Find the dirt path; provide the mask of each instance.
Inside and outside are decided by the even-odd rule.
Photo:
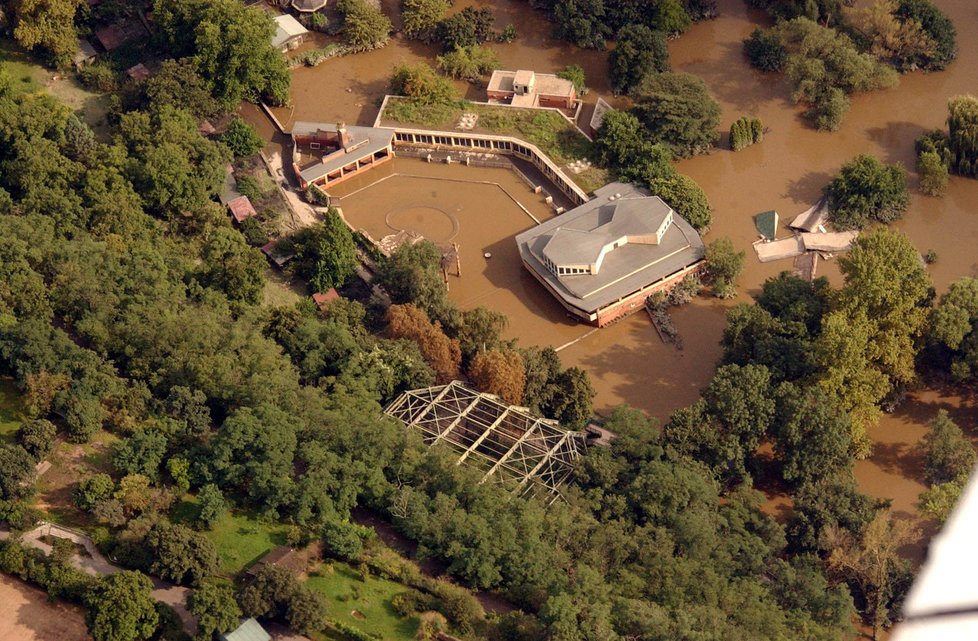
[[[45,593],[8,576],[0,575],[0,638],[4,641],[90,641],[82,614],[79,608],[59,603],[50,603]]]

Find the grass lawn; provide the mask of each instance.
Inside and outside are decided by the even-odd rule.
[[[108,139],[109,127],[106,118],[111,96],[91,91],[82,86],[73,75],[57,72],[44,68],[9,39],[0,39],[0,59],[15,81],[15,90],[26,92],[43,91],[57,98],[71,109],[74,113],[91,127],[100,138]]]
[[[479,115],[475,131],[516,137],[535,145],[555,163],[562,166],[589,156],[591,143],[568,121],[555,112],[535,109],[524,109],[469,103],[462,101],[448,105],[418,107],[412,101],[390,97],[383,115],[383,125],[395,124],[452,131],[462,112],[471,112]],[[585,191],[590,192],[608,182],[610,178],[607,170],[594,167],[578,173],[567,170],[567,175]]]
[[[14,435],[24,419],[20,393],[15,386],[12,380],[5,378],[0,378],[0,442],[13,442]]]
[[[250,566],[275,547],[287,544],[287,536],[288,526],[276,523],[266,523],[245,512],[234,510],[225,514],[212,529],[206,533],[216,547],[219,555],[221,572],[227,575],[237,574]],[[175,522],[190,521],[197,517],[198,509],[195,498],[187,495],[174,508],[170,518]]]
[[[329,618],[377,635],[386,641],[409,641],[414,639],[418,624],[417,618],[403,618],[392,608],[391,601],[394,595],[409,590],[399,583],[371,576],[365,581],[361,581],[360,575],[347,564],[339,562],[326,562],[315,576],[311,576],[307,581],[308,586],[326,596]]]
[[[293,305],[307,296],[305,285],[298,279],[290,283],[286,279],[280,270],[269,267],[266,271],[265,276],[264,297],[263,301],[264,305],[272,307]]]

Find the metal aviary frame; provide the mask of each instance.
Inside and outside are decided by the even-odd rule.
[[[492,481],[510,486],[521,495],[536,495],[549,504],[559,498],[560,487],[571,475],[575,461],[587,450],[585,433],[564,430],[553,420],[533,416],[526,408],[510,405],[493,395],[472,390],[459,380],[448,384],[404,392],[386,408],[385,413],[401,421],[409,428],[416,429],[428,445],[444,443],[459,453],[456,464],[474,465],[486,471],[480,482]]]

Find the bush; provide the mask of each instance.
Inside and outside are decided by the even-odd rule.
[[[341,0],[336,6],[344,15],[344,42],[351,51],[356,52],[366,51],[383,47],[389,42],[391,32],[393,28],[389,19],[378,9],[363,0]]]
[[[899,165],[885,165],[872,155],[862,154],[845,164],[825,190],[831,222],[839,229],[859,229],[874,221],[888,223],[900,218],[909,205],[909,196],[904,169]]]
[[[255,154],[263,148],[264,142],[253,126],[247,123],[239,117],[235,117],[229,124],[226,130],[220,135],[219,140],[232,152],[233,156],[237,158],[250,156]]]
[[[253,204],[263,199],[265,195],[258,180],[254,176],[248,175],[240,175],[235,178],[236,188],[238,192],[247,197]]]
[[[53,449],[57,430],[51,422],[43,419],[37,419],[23,423],[17,432],[16,437],[17,443],[22,447],[37,461],[44,459]]]
[[[556,74],[558,77],[569,81],[573,83],[576,93],[580,96],[586,95],[588,91],[586,84],[586,79],[584,69],[578,64],[567,66]]]
[[[113,92],[119,89],[118,77],[116,71],[106,62],[101,61],[82,67],[79,71],[79,79],[83,85],[91,89],[104,92]]]
[[[650,186],[652,193],[660,197],[692,226],[701,231],[707,229],[712,221],[712,210],[705,192],[692,178],[681,174],[674,174],[668,177],[654,181]]]
[[[941,196],[945,194],[949,179],[948,168],[939,154],[933,151],[925,151],[918,156],[916,163],[916,168],[919,174],[920,188],[924,194],[932,196]]]
[[[251,217],[244,220],[239,226],[239,228],[247,243],[253,247],[261,247],[269,242],[269,238],[259,222],[255,217]]]
[[[493,49],[479,45],[457,49],[437,57],[437,64],[440,71],[453,78],[475,82],[479,77],[499,68],[500,63]]]
[[[107,474],[99,473],[84,479],[78,483],[73,495],[75,505],[84,511],[92,511],[98,504],[107,499],[110,498],[115,489],[115,485],[111,477]]]
[[[744,50],[753,67],[768,72],[777,72],[783,70],[788,58],[788,54],[778,34],[774,32],[755,29],[749,38],[744,41]]]
[[[720,298],[729,298],[736,295],[735,282],[742,271],[746,255],[744,251],[736,251],[732,242],[729,238],[724,237],[713,241],[706,249],[706,270],[713,287],[714,295]]]
[[[841,125],[842,121],[850,106],[850,101],[845,92],[838,88],[833,87],[821,92],[806,112],[806,116],[813,122],[818,131],[837,131]]]

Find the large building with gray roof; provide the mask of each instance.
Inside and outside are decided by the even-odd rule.
[[[296,121],[291,132],[293,144],[293,169],[302,189],[306,189],[312,185],[325,189],[373,167],[394,157],[393,145],[394,129]]]
[[[595,191],[595,197],[586,203],[516,236],[516,240],[524,266],[551,292],[571,314],[591,324],[603,326],[641,308],[648,296],[657,291],[669,289],[702,264],[705,252],[703,243],[697,231],[661,199],[631,184],[611,183]]]

